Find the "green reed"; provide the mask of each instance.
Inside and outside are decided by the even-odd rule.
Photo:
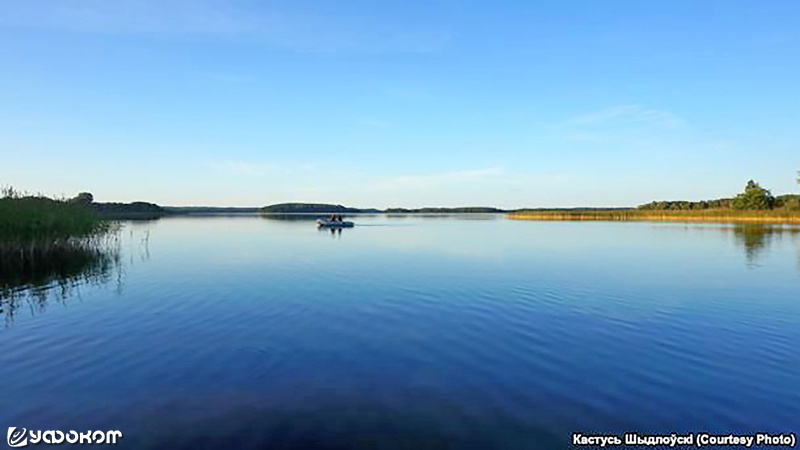
[[[784,210],[751,211],[743,210],[727,210],[723,209],[715,210],[652,210],[621,209],[617,210],[538,210],[514,212],[507,215],[510,219],[528,220],[583,221],[675,221],[700,222],[730,222],[753,223],[800,223],[800,212]]]
[[[7,187],[0,201],[0,279],[24,278],[42,271],[47,272],[53,267],[63,266],[66,260],[76,261],[83,257],[90,257],[101,248],[103,238],[112,227],[97,216],[88,204],[79,201],[54,199],[41,196],[24,196]]]

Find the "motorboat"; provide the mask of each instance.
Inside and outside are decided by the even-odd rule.
[[[327,219],[317,219],[316,222],[317,227],[322,228],[349,228],[354,226],[354,223],[349,221],[339,221]]]

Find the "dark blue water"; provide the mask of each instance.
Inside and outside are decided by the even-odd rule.
[[[105,277],[37,293],[25,291],[3,301],[5,327],[0,329],[0,427],[15,426],[38,430],[121,430],[123,448],[487,448],[510,449],[569,448],[572,432],[800,432],[800,234],[798,230],[686,224],[507,221],[498,216],[435,217],[355,217],[357,227],[340,232],[318,231],[310,221],[247,217],[175,218],[126,225],[119,237],[120,261]]]

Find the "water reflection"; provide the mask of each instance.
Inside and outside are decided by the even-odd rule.
[[[340,239],[341,237],[342,232],[342,228],[320,228],[318,229],[320,233],[326,233],[329,229],[330,233],[330,237],[336,239]]]
[[[265,213],[258,216],[263,219],[276,221],[309,222],[313,222],[324,215],[320,214],[267,214]]]
[[[121,287],[120,257],[119,251],[113,248],[109,249],[86,248],[78,247],[71,249],[66,249],[17,270],[3,271],[0,277],[0,314],[4,314],[6,326],[12,325],[20,308],[25,304],[29,306],[32,315],[38,315],[44,312],[48,303],[52,299],[63,302],[76,295],[76,290],[83,285],[103,285],[115,280]]]
[[[780,226],[743,224],[734,226],[732,230],[736,243],[744,248],[746,258],[748,266],[756,266],[763,255],[768,252],[773,244],[787,238],[796,241],[800,238],[800,228],[792,226]],[[798,256],[798,262],[800,265],[800,253]]]
[[[63,302],[80,294],[79,286],[95,286],[113,284],[119,295],[124,287],[125,268],[150,259],[150,247],[151,229],[157,229],[156,222],[126,222],[124,231],[120,230],[101,245],[77,246],[54,253],[45,258],[36,258],[35,264],[25,265],[0,261],[0,314],[4,315],[6,325],[12,324],[16,315],[28,305],[32,316],[44,312],[48,303],[54,301]],[[453,220],[498,220],[503,216],[491,214],[452,215],[438,214],[388,215],[361,214],[347,216],[364,228],[354,235],[354,230],[343,230],[339,228],[320,228],[317,234],[321,237],[337,240],[349,233],[355,245],[366,242],[396,242],[399,248],[433,249],[442,253],[457,251],[465,255],[478,247],[459,244],[464,243],[464,236],[452,234],[440,227],[428,227],[412,219]],[[728,236],[744,254],[746,263],[750,268],[766,264],[770,251],[797,253],[797,267],[800,271],[800,226],[738,224],[705,226],[690,225],[687,229],[701,229],[720,236]],[[286,225],[307,228],[308,232],[313,233],[311,225],[321,215],[315,214],[265,214],[258,217],[270,221],[282,222]],[[402,239],[377,238],[390,235],[379,231],[378,226],[402,225],[423,227],[424,232],[404,233]],[[487,241],[495,262],[501,261],[505,250],[502,242],[492,238]],[[178,246],[181,239],[160,234],[162,241]],[[219,244],[225,249],[236,244]]]
[[[131,265],[134,261],[134,257],[142,261],[149,259],[149,230],[135,232],[129,223],[131,229],[125,234],[120,227],[105,236],[87,241],[80,241],[57,247],[28,260],[24,263],[0,259],[0,315],[4,316],[5,327],[12,325],[21,310],[26,306],[32,316],[43,314],[51,302],[66,303],[69,299],[80,296],[82,287],[96,287],[113,284],[116,295],[121,294],[124,286],[123,241],[122,236],[127,235],[131,238],[127,241]]]

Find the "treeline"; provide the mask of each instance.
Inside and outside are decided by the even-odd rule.
[[[338,213],[342,214],[347,213],[383,213],[400,214],[423,213],[435,214],[448,213],[502,213],[506,211],[497,208],[487,207],[459,207],[449,208],[435,207],[415,208],[411,209],[407,208],[390,208],[383,210],[372,208],[363,209],[347,207],[341,205],[327,204],[303,203],[283,203],[265,207],[260,210],[263,213],[280,213],[284,214],[297,213]]]
[[[156,204],[144,202],[121,203],[113,202],[111,203],[92,203],[90,206],[99,216],[105,219],[144,219],[157,218],[162,216],[166,213],[165,209]]]
[[[401,208],[389,208],[380,212],[396,214],[415,213],[441,214],[452,213],[503,213],[507,211],[491,207],[454,207],[450,208],[438,207],[426,207],[422,208],[413,209]]]
[[[775,210],[780,211],[800,211],[800,195],[791,194],[787,195],[773,196],[770,191],[760,186],[757,182],[750,180],[746,185],[743,192],[732,198],[727,198],[694,202],[686,201],[656,201],[639,206],[637,209],[647,211],[691,211],[714,210],[761,211]]]
[[[260,209],[260,212],[265,213],[358,213],[370,210],[362,210],[355,208],[351,208],[340,205],[327,204],[307,203],[283,203],[268,206]]]
[[[94,202],[94,198],[92,194],[88,192],[82,192],[68,201],[72,203],[83,205],[95,213],[99,218],[115,220],[128,219],[139,219],[156,218],[165,214],[164,208],[152,203],[142,202],[122,203],[116,202],[102,203]]]
[[[165,206],[163,208],[164,212],[171,215],[206,214],[238,214],[251,213],[251,214],[259,212],[260,208],[256,207],[207,207],[201,206],[177,207]]]
[[[663,210],[621,209],[619,210],[551,210],[525,211],[509,213],[507,217],[511,219],[545,221],[543,220],[558,221],[670,221],[693,222],[723,222],[746,223],[800,223],[800,214],[794,211],[782,210],[745,210],[723,209],[691,210]]]
[[[644,210],[663,211],[679,211],[696,210],[719,209],[733,209],[733,198],[722,199],[692,202],[690,201],[654,201],[640,206],[636,209]]]

